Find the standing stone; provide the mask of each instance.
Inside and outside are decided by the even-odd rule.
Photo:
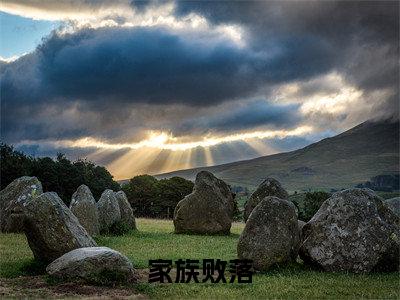
[[[131,281],[135,277],[133,265],[132,264],[127,257],[116,251],[106,247],[91,247],[87,248],[81,248],[70,251],[57,259],[47,266],[46,270],[50,276],[61,279],[80,279],[87,280],[91,282],[97,282],[102,284],[104,280],[116,280],[120,282],[126,282]],[[108,276],[108,278],[104,278],[104,274]]]
[[[45,262],[51,262],[64,254],[76,248],[97,246],[95,242],[81,225],[77,219],[66,205],[61,200],[56,193],[51,192],[47,192],[35,198],[32,198],[25,202],[23,213],[25,217],[25,233],[27,237],[28,243],[36,259]]]
[[[100,218],[100,232],[108,233],[112,225],[121,220],[121,215],[119,206],[117,198],[115,197],[115,193],[111,190],[107,188],[102,194],[97,204],[98,209]]]
[[[298,251],[299,241],[299,235],[298,222],[294,204],[286,200],[275,197],[268,196],[261,201],[252,212],[239,239],[237,250],[239,259],[248,259],[253,260],[253,266],[255,270],[264,271],[276,264],[282,264],[296,259]]]
[[[385,202],[389,207],[396,215],[400,217],[400,197],[397,197],[393,198],[385,200]]]
[[[24,227],[23,224],[23,219],[20,218],[21,214],[12,214],[13,211],[17,212],[17,208],[22,206],[24,202],[43,193],[42,186],[39,180],[35,177],[30,177],[24,176],[16,179],[0,192],[0,232],[22,232]]]
[[[78,219],[80,223],[86,230],[91,236],[95,236],[99,234],[100,229],[98,208],[95,200],[89,188],[85,185],[81,185],[73,195],[71,201],[70,208],[73,213]]]
[[[115,197],[117,198],[120,210],[121,217],[121,221],[122,223],[127,225],[130,229],[132,229],[136,230],[136,226],[135,219],[133,214],[133,210],[128,200],[126,194],[122,191],[118,191],[120,192],[115,193]]]
[[[315,215],[303,228],[303,241],[299,253],[301,258],[307,263],[318,266],[327,271],[347,271],[359,273],[364,273],[376,270],[395,270],[399,268],[400,224],[400,218],[391,211],[373,191],[366,189],[348,189],[334,194],[324,202]]]
[[[306,222],[299,220],[298,219],[298,223],[300,238],[301,241],[302,239],[302,230],[304,226],[306,223]]]
[[[193,191],[177,204],[174,213],[174,219],[175,233],[211,234],[229,234],[233,217],[234,209],[234,198],[228,185],[223,181],[217,178],[212,173],[205,171],[197,173]]]
[[[289,195],[279,182],[273,178],[267,178],[262,182],[254,193],[253,193],[245,204],[244,218],[245,222],[246,222],[254,208],[267,196],[273,196],[277,197],[281,199],[288,199]]]

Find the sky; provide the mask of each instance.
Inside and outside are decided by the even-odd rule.
[[[1,0],[0,5],[0,39],[1,140],[29,154],[36,156],[53,156],[60,151],[72,159],[86,158],[107,167],[116,179],[125,179],[140,174],[155,174],[194,167],[220,164],[298,149],[319,140],[340,133],[366,120],[399,119],[399,1],[363,1],[130,1],[126,0],[108,1],[98,0],[40,1]]]

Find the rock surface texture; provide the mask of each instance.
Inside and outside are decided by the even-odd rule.
[[[253,260],[253,266],[255,270],[264,271],[274,265],[284,263],[295,260],[297,256],[299,243],[299,235],[298,222],[294,204],[286,200],[275,197],[268,196],[259,203],[251,214],[239,239],[237,247],[238,257],[241,259],[249,259]]]
[[[0,232],[22,232],[24,228],[23,223],[24,219],[21,216],[21,212],[22,206],[26,201],[43,193],[42,186],[39,180],[35,177],[29,177],[25,176],[14,180],[7,187],[0,191]]]
[[[267,178],[258,186],[257,190],[253,193],[245,204],[244,217],[245,222],[246,222],[254,208],[267,196],[273,196],[277,197],[281,199],[288,199],[288,194],[278,181],[272,178]]]
[[[95,236],[99,234],[100,231],[99,214],[96,202],[89,188],[85,185],[81,185],[73,195],[70,204],[70,208],[73,213],[77,218],[81,224],[91,236]]]
[[[101,282],[104,280],[113,280],[123,282],[131,281],[135,276],[133,265],[128,258],[119,252],[106,247],[90,247],[88,248],[81,248],[70,251],[57,259],[47,266],[46,270],[48,274],[56,278],[63,279],[81,279],[94,282]]]
[[[66,253],[77,248],[97,246],[95,242],[81,225],[77,219],[66,205],[61,200],[56,193],[48,192],[41,195],[35,198],[29,199],[24,205],[23,214],[25,218],[24,230],[27,237],[28,243],[36,259],[45,262],[50,262],[56,259]]]
[[[117,200],[119,205],[121,218],[121,222],[129,227],[129,229],[133,229],[136,230],[136,226],[135,219],[133,214],[133,210],[128,200],[126,194],[122,191],[120,191],[114,194]]]
[[[334,194],[324,202],[316,214],[303,228],[303,242],[299,251],[300,256],[305,262],[319,267],[327,271],[347,271],[359,273],[364,273],[376,270],[395,270],[399,268],[399,251],[400,241],[399,237],[400,227],[400,218],[393,213],[373,191],[366,189],[348,189]]]
[[[385,200],[385,202],[394,213],[400,217],[400,197],[396,197],[394,198],[393,198]]]
[[[97,204],[100,220],[100,231],[105,233],[109,231],[112,225],[121,220],[121,215],[119,206],[117,198],[115,197],[115,193],[111,190],[107,188],[102,194]]]
[[[197,174],[194,186],[193,192],[187,196],[177,204],[174,213],[174,219],[175,233],[211,234],[229,234],[231,226],[234,210],[234,197],[228,185],[223,181],[217,178],[209,172],[203,171]]]

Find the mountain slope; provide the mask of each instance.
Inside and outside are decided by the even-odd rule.
[[[193,180],[197,172],[201,170],[207,170],[231,184],[253,187],[259,184],[265,177],[274,177],[282,182],[289,191],[297,190],[342,188],[351,187],[376,175],[399,173],[399,122],[382,121],[378,122],[367,121],[339,135],[319,141],[301,149],[284,153],[261,157],[254,159],[215,166],[183,170],[157,175],[158,178],[168,178],[174,176],[179,176]]]

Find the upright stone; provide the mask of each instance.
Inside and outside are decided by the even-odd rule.
[[[203,171],[197,174],[194,186],[193,192],[187,196],[177,204],[174,213],[174,219],[175,233],[211,234],[229,234],[233,217],[234,209],[234,198],[228,185],[223,181],[217,178],[208,171]]]
[[[110,229],[112,225],[121,220],[121,215],[119,206],[117,198],[115,197],[115,193],[111,190],[107,188],[102,194],[97,204],[98,209],[100,218],[100,232],[107,233]]]
[[[23,208],[21,208],[26,201],[43,193],[42,186],[39,180],[35,177],[30,177],[24,176],[16,179],[0,192],[0,232],[22,232],[24,227],[23,224],[23,218],[20,218],[21,214],[12,214]]]
[[[253,260],[253,266],[255,270],[264,271],[276,264],[282,264],[296,259],[298,251],[300,237],[297,218],[294,204],[286,200],[270,196],[263,199],[255,208],[251,214],[239,239],[237,250],[239,259],[248,259]]]
[[[385,202],[389,207],[396,215],[400,217],[400,197],[397,197],[393,198],[385,200]]]
[[[389,209],[373,191],[366,189],[348,189],[334,194],[322,204],[320,208],[310,221],[303,227],[303,242],[300,248],[300,257],[307,263],[318,266],[327,271],[347,271],[359,273],[364,273],[376,270],[395,270],[399,269],[400,223],[400,218]]]
[[[115,193],[115,197],[117,198],[120,210],[121,220],[122,223],[127,225],[130,229],[132,229],[136,230],[136,226],[135,219],[133,214],[133,210],[128,200],[126,194],[122,191],[118,191],[120,192]]]
[[[55,192],[47,192],[35,198],[32,198],[25,202],[23,212],[25,219],[25,233],[27,237],[28,243],[36,259],[45,262],[50,262],[72,250],[83,247],[91,247],[96,246],[95,242],[81,225],[78,220],[66,205],[62,201]]]
[[[86,230],[91,236],[95,236],[99,234],[100,230],[99,215],[97,205],[95,200],[89,188],[85,185],[81,185],[72,196],[70,208],[73,213],[78,219],[80,223]]]
[[[244,219],[246,222],[254,208],[267,196],[273,196],[277,197],[281,199],[288,199],[289,195],[279,182],[273,178],[267,178],[262,182],[254,193],[253,193],[245,204]]]

